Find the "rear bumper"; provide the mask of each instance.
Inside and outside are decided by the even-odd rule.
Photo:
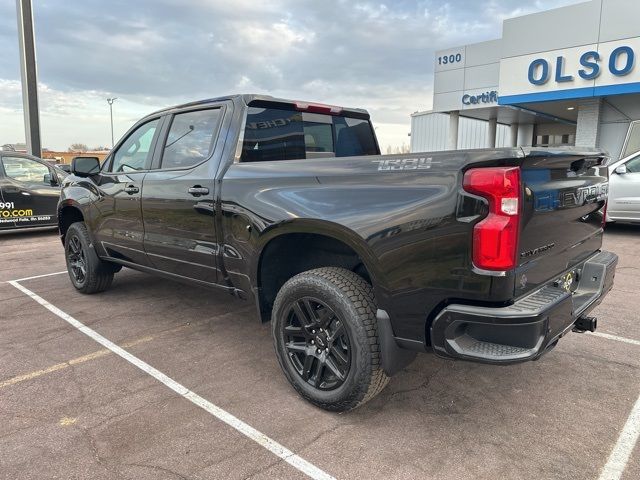
[[[580,267],[579,285],[574,292],[568,292],[556,286],[552,282],[506,307],[492,308],[453,304],[443,309],[433,322],[431,328],[431,340],[434,351],[439,355],[488,363],[512,363],[536,359],[557,343],[558,339],[571,329],[578,318],[584,316],[600,302],[612,287],[618,257],[610,252],[602,251],[589,258]]]

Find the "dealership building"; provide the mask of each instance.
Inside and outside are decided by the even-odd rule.
[[[565,7],[505,20],[501,39],[456,47],[435,52],[433,111],[414,113],[411,118],[411,148],[413,152],[487,147],[563,145],[604,148],[614,159],[640,150],[640,0],[593,0]]]

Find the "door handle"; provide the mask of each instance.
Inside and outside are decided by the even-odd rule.
[[[188,189],[188,193],[196,197],[209,194],[209,189],[205,187],[202,187],[198,185],[194,185],[196,186],[191,187]]]
[[[127,185],[124,189],[125,192],[131,195],[132,194],[139,193],[139,187],[138,187],[134,185]]]

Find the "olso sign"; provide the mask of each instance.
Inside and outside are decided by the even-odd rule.
[[[552,66],[549,60],[542,58],[537,58],[530,63],[528,70],[528,81],[534,85],[543,85],[547,83],[553,75],[555,82],[561,83],[574,81],[574,74],[585,80],[592,80],[597,78],[601,73],[602,68],[607,68],[612,75],[620,77],[627,75],[633,70],[635,62],[635,52],[630,46],[619,46],[613,50],[607,58],[603,58],[599,52],[592,50],[585,52],[581,55],[579,60],[580,68],[575,72],[565,72],[565,57],[561,56],[557,56],[555,60],[555,65]],[[556,68],[552,74],[552,67]]]

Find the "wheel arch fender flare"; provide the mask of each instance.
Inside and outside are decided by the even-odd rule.
[[[63,231],[63,220],[64,212],[70,212],[72,211],[78,215],[80,215],[85,222],[87,221],[87,204],[83,204],[72,198],[65,198],[61,197],[57,207],[58,226],[61,240],[64,246],[64,239],[66,231]],[[92,230],[88,228],[87,231],[92,243],[95,249],[95,241]],[[70,224],[65,227],[71,226]],[[69,215],[70,213],[65,214]]]
[[[295,219],[275,224],[262,232],[257,244],[257,255],[251,270],[252,280],[253,285],[257,286],[262,261],[265,250],[270,242],[285,235],[294,234],[309,234],[325,236],[344,244],[353,250],[361,259],[371,278],[373,287],[384,285],[384,276],[378,260],[365,240],[353,230],[343,225],[326,220],[308,219]]]

